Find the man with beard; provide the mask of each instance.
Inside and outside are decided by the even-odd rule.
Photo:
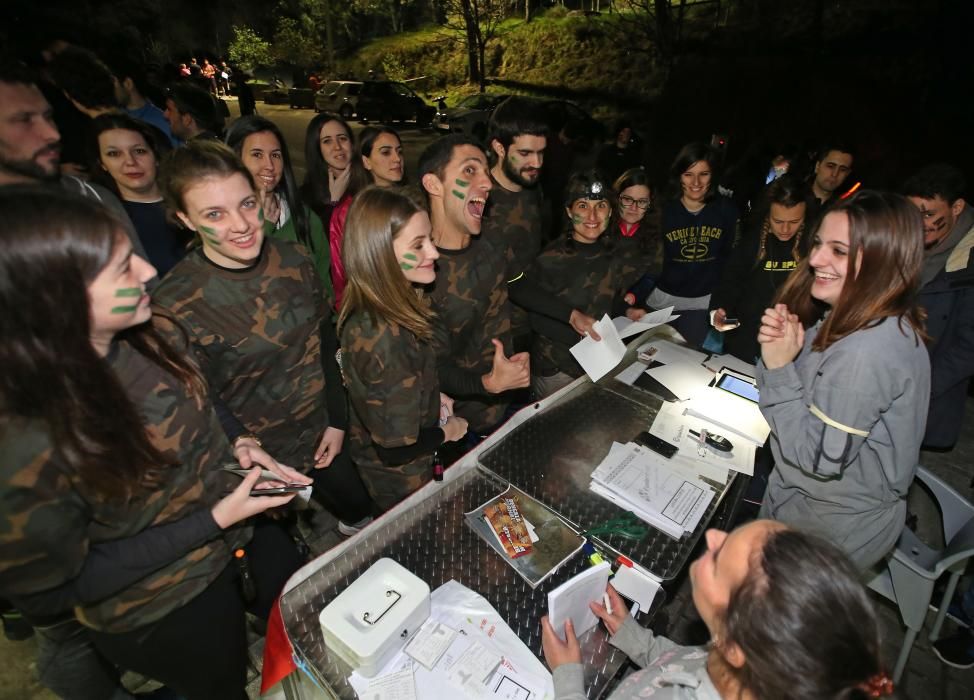
[[[103,187],[70,175],[62,175],[60,171],[60,135],[54,123],[52,109],[37,86],[34,76],[28,71],[15,64],[0,65],[0,186],[21,183],[49,183],[97,200],[113,212],[122,223],[131,240],[135,253],[144,258],[146,254],[124,209],[116,197]]]
[[[525,98],[510,97],[498,106],[491,117],[488,134],[488,148],[492,165],[490,176],[493,186],[482,224],[483,235],[499,246],[509,246],[514,254],[510,267],[514,278],[527,270],[541,250],[544,230],[543,200],[538,185],[547,142],[548,128],[535,103]],[[512,331],[515,349],[526,350],[530,348],[530,325],[527,314],[516,305],[512,310]]]
[[[831,205],[838,201],[841,195],[841,189],[852,170],[854,158],[850,148],[840,144],[825,145],[819,150],[810,180],[811,195],[808,199],[806,213],[806,222],[810,231],[816,230],[818,223]]]
[[[974,263],[970,257],[974,245],[974,212],[964,199],[966,184],[963,174],[955,167],[942,163],[927,166],[908,179],[902,192],[918,209],[923,220],[925,252],[918,303],[927,310],[927,332],[930,336],[931,378],[930,406],[923,447],[945,450],[953,447],[960,433],[969,381],[974,372]]]
[[[433,340],[441,391],[455,399],[454,412],[468,421],[471,430],[477,435],[489,433],[500,423],[510,402],[509,390],[527,387],[530,381],[529,356],[525,353],[511,354],[510,311],[507,288],[511,256],[509,245],[481,235],[483,212],[493,186],[489,174],[486,155],[477,142],[455,133],[437,140],[425,149],[419,160],[419,176],[429,204],[433,241],[439,253],[436,276],[429,292],[434,317]]]

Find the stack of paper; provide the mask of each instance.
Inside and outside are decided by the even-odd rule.
[[[431,616],[409,644],[392,658],[375,678],[366,678],[353,671],[348,681],[359,697],[371,700],[421,700],[425,698],[472,698],[476,700],[544,700],[555,696],[551,675],[534,653],[514,632],[486,599],[452,579],[431,593]]]
[[[680,315],[673,315],[672,313],[674,306],[670,307],[646,314],[643,318],[638,321],[633,321],[625,316],[621,316],[611,319],[621,338],[625,338],[630,337],[680,318]]]
[[[714,496],[714,491],[706,482],[688,471],[672,467],[666,458],[633,443],[623,445],[614,442],[607,456],[591,475],[590,489],[672,537],[677,539],[695,529]]]

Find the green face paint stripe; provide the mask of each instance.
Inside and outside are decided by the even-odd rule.
[[[263,208],[261,207],[258,212],[258,218],[260,222],[263,222],[265,217],[264,216]]]
[[[465,187],[469,186],[470,183],[461,179],[458,178],[454,180],[456,184],[461,187]]]
[[[118,306],[111,309],[111,314],[123,314],[135,312],[139,306],[134,305],[132,306]]]
[[[418,260],[417,256],[411,253],[405,253],[402,257],[407,260],[413,261],[414,262],[418,261]]]
[[[572,215],[572,222],[575,224],[579,224],[583,221],[581,216],[576,215]]]
[[[123,288],[116,290],[114,297],[141,297],[143,291],[139,288]]]
[[[452,190],[453,195],[461,200],[465,200],[465,194],[456,190]]]
[[[404,262],[400,262],[400,266],[402,270],[407,271],[414,269],[414,266],[406,263]]]
[[[202,232],[212,237],[216,237],[217,233],[215,229],[205,226],[200,225],[199,228]]]

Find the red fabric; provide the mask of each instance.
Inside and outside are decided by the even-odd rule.
[[[634,224],[627,224],[626,222],[619,220],[619,226],[620,234],[624,237],[629,238],[634,236],[638,230],[641,222],[638,222]]]
[[[272,607],[267,626],[263,658],[261,693],[265,693],[288,675],[298,669],[293,660],[293,651],[285,630],[280,610],[280,598]]]
[[[346,283],[345,270],[341,255],[341,251],[345,225],[348,213],[352,200],[352,196],[344,195],[331,214],[329,229],[329,235],[331,258],[331,274],[335,297],[335,309],[339,308]]]

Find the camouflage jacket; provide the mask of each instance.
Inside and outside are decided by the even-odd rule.
[[[432,476],[432,454],[421,456],[405,464],[393,466],[383,464],[374,446],[392,448],[415,444],[420,430],[438,425],[440,400],[435,353],[430,345],[419,340],[410,331],[361,311],[349,317],[342,329],[342,369],[352,410],[349,425],[349,448],[351,457],[375,501],[383,508],[389,508],[429,481]]]
[[[457,370],[467,373],[472,382],[473,375],[481,376],[491,372],[494,350],[491,340],[496,338],[502,342],[507,354],[512,354],[510,308],[508,300],[507,283],[512,257],[511,250],[480,236],[474,236],[468,247],[460,250],[439,249],[436,278],[430,287],[431,306],[436,315],[434,319],[434,348],[437,357],[441,390],[455,399],[454,412],[468,421],[472,430],[482,432],[491,429],[501,420],[509,402],[505,394],[489,395],[480,385],[476,395],[455,386],[451,374]]]
[[[328,424],[319,324],[330,314],[319,286],[317,275],[302,246],[271,238],[265,239],[263,251],[256,265],[245,270],[228,270],[210,263],[199,249],[189,254],[166,276],[153,295],[155,303],[173,315],[188,334],[212,390],[247,430],[259,436],[268,454],[283,463],[305,472],[312,468],[319,437]],[[341,386],[329,387],[329,391],[342,391]]]
[[[516,277],[528,269],[542,249],[543,233],[543,202],[539,188],[523,189],[519,192],[512,192],[506,189],[491,176],[494,186],[491,191],[482,225],[481,236],[498,245],[511,247],[513,258],[509,267],[511,276]],[[526,313],[515,305],[512,309],[512,332],[516,337],[530,332],[530,324]]]
[[[611,314],[621,298],[620,290],[624,290],[636,280],[642,271],[629,260],[629,248],[604,238],[592,244],[581,244],[566,236],[548,245],[525,276],[525,281],[561,301],[568,312],[564,318],[553,319],[567,329],[570,309],[577,309],[598,320],[605,314]],[[550,373],[557,370],[576,377],[582,374],[581,368],[570,352],[570,348],[579,338],[576,333],[549,333],[550,320],[535,313],[531,317],[536,332],[532,352],[532,372],[536,374]]]
[[[0,503],[0,595],[22,596],[63,586],[79,574],[92,545],[130,537],[150,527],[176,521],[215,502],[230,485],[218,468],[233,458],[210,402],[198,402],[188,394],[180,382],[120,340],[106,359],[142,416],[153,445],[178,464],[166,470],[159,487],[126,503],[106,502],[63,462],[55,450],[48,428],[40,420],[4,415],[0,418]],[[84,625],[111,633],[125,632],[153,622],[178,609],[206,589],[230,561],[230,550],[224,539],[216,537],[106,599],[74,610]],[[237,531],[234,544],[244,543]]]

